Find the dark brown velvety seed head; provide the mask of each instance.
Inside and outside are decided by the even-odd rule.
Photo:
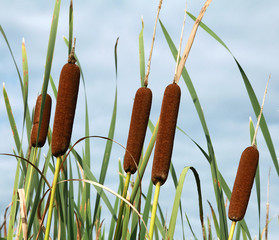
[[[36,145],[36,141],[37,143],[37,147],[43,147],[45,143],[48,131],[51,111],[51,107],[52,101],[50,95],[46,94],[45,102],[43,110],[43,114],[42,119],[39,136],[38,139],[38,143],[37,140],[38,133],[39,127],[39,122],[41,105],[42,99],[42,95],[39,95],[36,102],[35,109],[33,124],[31,134],[31,144],[34,148]]]
[[[228,215],[229,219],[233,221],[238,221],[242,220],[245,214],[249,200],[252,187],[258,163],[259,157],[259,153],[256,147],[250,146],[244,150],[241,156],[233,188],[230,203]]]
[[[174,83],[167,86],[165,90],[161,108],[160,118],[159,123],[155,149],[154,153],[154,157],[152,171],[152,181],[155,186],[159,182],[161,186],[164,184],[167,178],[169,170],[172,153],[177,120],[179,108],[181,92],[180,87],[175,83]]]
[[[57,96],[57,100],[55,114],[53,127],[52,142],[52,154],[57,157],[64,155],[68,148],[70,143],[75,112],[77,99],[78,95],[80,76],[80,69],[76,64],[68,63],[63,66],[61,71],[59,83]]]
[[[152,99],[152,91],[148,88],[142,87],[137,90],[134,101],[129,131],[127,143],[126,148],[127,150],[124,157],[124,169],[126,173],[129,172],[132,174],[136,172],[140,157],[146,133],[147,126],[151,107]]]

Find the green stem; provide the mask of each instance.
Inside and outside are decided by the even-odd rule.
[[[51,192],[51,194],[49,206],[49,212],[47,222],[45,236],[45,238],[43,239],[47,240],[49,239],[50,225],[51,227],[52,213],[54,200],[56,187],[59,173],[61,158],[61,156],[60,155],[57,159],[55,171],[52,187]]]
[[[121,232],[120,228],[121,230],[121,223],[124,207],[124,203],[125,202],[121,201],[119,211],[117,222],[114,238],[114,240],[116,240],[120,239]],[[132,173],[128,172],[125,180],[125,183],[122,196],[124,198],[126,198],[128,188],[131,175],[131,174]]]
[[[161,183],[157,182],[155,190],[153,203],[152,210],[151,218],[150,223],[149,235],[150,239],[151,240],[153,239],[153,234],[155,222],[156,217],[156,213],[158,202],[159,195],[160,189],[160,184]]]

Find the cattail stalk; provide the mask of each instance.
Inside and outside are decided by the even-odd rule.
[[[61,160],[61,156],[59,156],[58,158],[57,156],[56,166],[55,170],[54,177],[51,190],[51,195],[49,205],[49,210],[47,222],[45,236],[44,240],[48,240],[49,238],[50,229],[52,217],[52,213],[54,201],[55,194],[57,183],[60,167]]]
[[[260,111],[257,122],[256,128],[252,142],[252,146],[246,148],[242,153],[234,184],[230,201],[228,216],[232,223],[230,233],[228,240],[232,240],[236,223],[238,221],[243,220],[248,204],[252,187],[258,164],[259,157],[259,153],[255,144],[256,139],[257,131],[259,127],[260,121],[262,115],[265,98],[267,93],[267,89],[270,78],[269,76],[266,86],[262,103]]]
[[[155,223],[156,215],[157,208],[159,195],[160,191],[160,182],[157,182],[155,190],[153,203],[152,206],[152,210],[150,224],[149,232],[149,236],[150,240],[154,239],[153,238],[154,227]]]

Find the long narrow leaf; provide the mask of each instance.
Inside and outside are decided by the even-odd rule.
[[[173,205],[171,219],[170,218],[170,223],[168,231],[168,237],[169,239],[173,239],[176,223],[177,216],[178,212],[178,209],[180,205],[180,201],[183,188],[186,175],[189,169],[193,172],[195,179],[197,187],[199,203],[199,208],[201,224],[202,224],[202,229],[204,229],[203,220],[203,214],[202,197],[201,193],[200,182],[198,174],[194,167],[184,167],[182,171],[179,180],[178,185],[177,185],[175,197]]]
[[[116,78],[116,82],[115,93],[113,110],[111,119],[109,131],[108,135],[108,139],[113,139],[114,137],[116,123],[117,109],[117,48],[118,40],[117,38],[114,50],[115,56],[115,66]],[[102,164],[99,181],[100,184],[104,184],[106,176],[110,158],[112,147],[113,142],[111,140],[107,140],[104,154]],[[97,209],[99,205],[100,198],[99,194],[98,196],[97,194],[95,203],[94,220],[95,222],[95,217],[96,209]]]
[[[255,94],[255,93],[249,80],[241,66],[237,60],[226,45],[225,44],[210,28],[203,23],[201,21],[200,26],[202,28],[211,36],[217,41],[231,54],[235,61],[243,79],[249,98],[256,116],[257,117],[258,117],[260,110],[260,105]],[[274,147],[270,134],[267,124],[265,120],[264,116],[263,114],[260,123],[260,125],[262,132],[271,156],[273,161],[273,163],[277,172],[277,175],[279,175],[279,169],[278,160],[275,151]],[[188,15],[195,21],[196,18],[191,14],[187,12]]]
[[[3,94],[6,107],[7,113],[9,120],[10,124],[14,139],[15,144],[17,149],[18,155],[21,153],[21,144],[20,139],[16,125],[13,115],[10,103],[5,87],[4,83],[3,85]]]

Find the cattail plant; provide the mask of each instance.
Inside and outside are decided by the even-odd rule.
[[[41,107],[42,99],[42,95],[40,94],[37,99],[35,108],[33,124],[31,134],[31,145],[34,147],[43,147],[45,143],[48,131],[49,123],[50,118],[52,101],[50,95],[46,94],[45,102],[42,115],[42,119],[40,128],[40,132],[38,134],[39,127],[39,123]]]
[[[173,144],[180,101],[181,91],[178,85],[179,80],[193,43],[197,29],[200,23],[205,12],[212,0],[207,0],[204,5],[193,27],[188,40],[182,56],[180,62],[178,61],[179,59],[183,32],[184,30],[185,16],[181,34],[179,50],[178,52],[173,83],[167,86],[165,90],[163,99],[162,103],[157,136],[152,169],[152,183],[156,186],[155,191],[150,223],[149,235],[151,240],[152,240],[154,228],[157,206],[159,196],[160,188],[165,182],[167,180],[173,148]]]
[[[251,192],[252,187],[258,164],[259,158],[259,153],[257,147],[255,143],[256,141],[256,137],[259,126],[265,100],[269,79],[268,79],[266,87],[259,116],[258,117],[257,123],[254,135],[251,146],[247,147],[242,153],[239,164],[234,184],[231,196],[229,209],[228,214],[229,219],[233,221],[232,222],[228,240],[232,240],[235,228],[236,222],[237,222],[243,219],[247,208]]]
[[[58,88],[56,108],[53,127],[52,142],[52,153],[57,159],[53,182],[51,192],[49,207],[49,211],[46,228],[45,240],[48,240],[49,235],[52,216],[52,212],[55,193],[56,186],[60,167],[61,158],[65,153],[69,146],[71,137],[74,118],[79,87],[80,75],[80,71],[79,67],[75,64],[76,60],[74,55],[75,45],[75,39],[74,44],[70,55],[68,59],[68,63],[64,65],[61,71]]]

